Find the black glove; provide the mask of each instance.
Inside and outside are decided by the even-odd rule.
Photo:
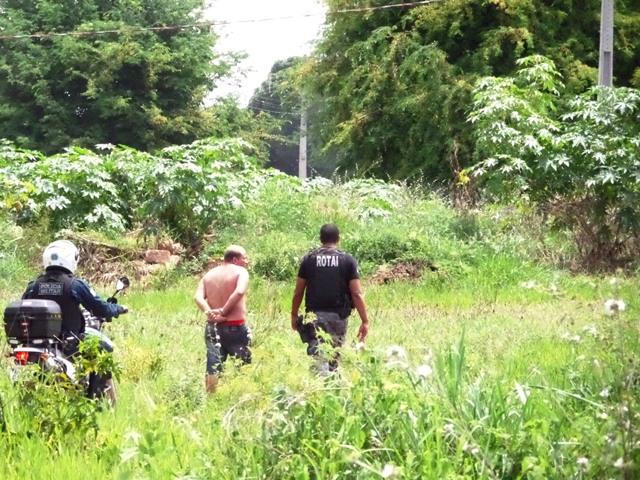
[[[297,330],[303,343],[307,343],[314,338],[315,330],[315,326],[311,323],[303,323],[304,317],[303,315],[299,315],[297,321]]]

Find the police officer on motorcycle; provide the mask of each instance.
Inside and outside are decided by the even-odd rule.
[[[74,276],[79,258],[79,251],[73,243],[67,240],[57,240],[47,246],[43,253],[44,273],[35,280],[29,283],[22,299],[43,299],[55,301],[60,307],[62,314],[62,328],[61,339],[73,338],[63,348],[64,353],[71,357],[77,354],[79,341],[83,340],[85,335],[85,320],[80,307],[81,305],[95,316],[111,319],[116,318],[121,314],[125,313],[129,310],[124,306],[104,301],[97,296],[86,282]],[[101,391],[106,391],[111,401],[115,401],[113,384],[110,373],[104,376],[90,375],[88,397],[93,398]],[[107,351],[112,351],[111,347],[107,342],[101,341],[101,348]]]

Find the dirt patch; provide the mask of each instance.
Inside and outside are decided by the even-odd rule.
[[[397,262],[393,264],[380,266],[375,274],[371,278],[371,282],[379,284],[384,284],[396,281],[417,281],[422,278],[424,270],[427,269],[434,271],[438,269],[428,261],[412,261],[410,262]]]
[[[130,276],[137,279],[141,277],[132,267],[132,263],[139,257],[140,253],[134,250],[126,250],[108,245],[100,244],[90,241],[80,241],[74,238],[74,242],[80,251],[80,257],[79,268],[81,269],[82,277],[92,282],[106,283],[110,283],[114,282],[123,275]]]
[[[135,247],[128,246],[124,247],[116,246],[82,236],[82,235],[67,236],[77,247],[80,253],[79,267],[81,272],[81,277],[89,281],[104,284],[113,283],[119,278],[124,275],[136,280],[143,280],[169,268],[173,268],[180,262],[180,257],[176,253],[181,250],[173,244],[171,249],[167,251],[162,250],[168,259],[165,263],[151,262],[147,261],[149,249],[145,246]],[[155,253],[161,250],[156,248]]]

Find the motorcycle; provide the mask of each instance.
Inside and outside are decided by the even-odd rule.
[[[80,339],[74,335],[61,337],[62,318],[60,306],[53,300],[27,299],[13,302],[4,310],[4,319],[6,336],[11,349],[9,356],[14,359],[11,371],[11,378],[14,383],[18,381],[24,369],[35,364],[50,377],[72,382],[82,381],[86,395],[92,398],[104,398],[113,405],[116,399],[115,385],[112,379],[90,385],[89,374],[79,380],[74,362],[64,353],[69,345],[78,344]],[[113,350],[113,343],[102,331],[103,324],[112,320],[96,316],[83,308],[82,312],[85,320],[85,336],[96,336]],[[117,303],[116,296],[131,286],[128,277],[122,277],[117,281],[115,292],[106,301],[110,303]]]
[[[113,342],[102,332],[102,328],[104,323],[113,321],[110,317],[109,319],[95,316],[90,312],[84,309],[82,310],[85,320],[85,333],[89,335],[93,335],[98,337],[113,349],[114,346]],[[109,303],[117,304],[118,302],[116,296],[125,290],[130,286],[130,280],[126,277],[121,277],[117,282],[115,291],[113,295],[105,300]]]

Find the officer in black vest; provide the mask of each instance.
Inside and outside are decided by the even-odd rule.
[[[45,270],[43,274],[35,280],[29,283],[22,299],[42,299],[53,300],[60,306],[62,314],[62,338],[74,337],[79,341],[84,338],[85,322],[80,306],[81,305],[96,316],[106,318],[114,318],[128,311],[125,306],[109,303],[102,300],[95,294],[86,282],[74,277],[75,272],[79,258],[79,252],[72,242],[65,240],[58,240],[48,245],[43,253],[43,263]],[[64,350],[66,355],[72,356],[78,353],[78,341],[68,343]],[[99,382],[109,381],[111,377],[99,379],[94,376],[90,381],[90,397],[94,394]],[[108,351],[112,351],[110,344],[101,341],[101,347]]]
[[[337,367],[339,357],[336,352],[328,361],[319,354],[318,346],[322,341],[322,335],[317,334],[319,329],[329,335],[333,348],[342,346],[345,339],[348,320],[351,310],[355,307],[362,322],[358,333],[359,341],[364,342],[368,332],[368,321],[365,302],[360,283],[357,262],[352,256],[338,249],[340,237],[338,226],[331,224],[326,224],[321,227],[320,234],[321,247],[306,254],[301,262],[292,301],[291,322],[292,328],[300,333],[303,340],[308,344],[307,353],[318,358],[320,371],[334,371]],[[306,318],[299,316],[299,310],[304,297]]]

